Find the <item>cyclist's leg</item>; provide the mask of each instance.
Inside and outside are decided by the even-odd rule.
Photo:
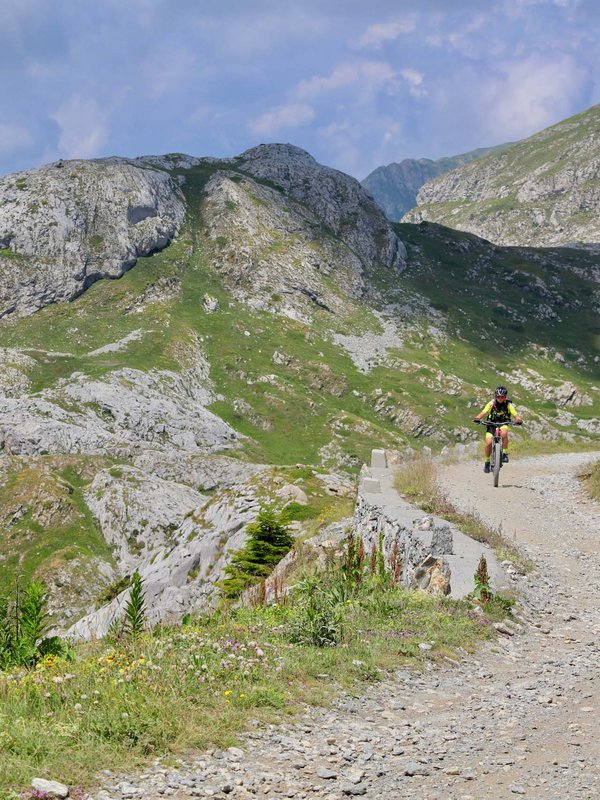
[[[492,441],[492,437],[490,433],[486,433],[485,451],[484,472],[488,474],[491,470],[491,463]]]
[[[485,451],[485,464],[489,465],[492,447],[492,443],[493,439],[492,433],[488,431],[486,432]]]

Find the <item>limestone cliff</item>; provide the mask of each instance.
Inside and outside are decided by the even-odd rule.
[[[185,204],[177,183],[166,172],[118,159],[105,159],[94,161],[60,161],[44,167],[6,176],[0,180],[0,317],[11,313],[28,314],[52,302],[72,299],[102,277],[118,277],[141,257],[166,246],[176,233],[184,218]]]

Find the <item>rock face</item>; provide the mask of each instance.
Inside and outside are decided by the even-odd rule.
[[[109,454],[121,457],[134,457],[147,450],[169,452],[176,449],[181,453],[206,453],[229,446],[239,437],[232,428],[205,407],[214,400],[206,364],[198,353],[198,363],[177,373],[165,370],[144,371],[131,369],[115,370],[102,379],[93,380],[80,373],[74,373],[52,390],[44,390],[37,396],[6,397],[0,405],[0,450],[12,455],[38,455],[43,452],[56,453]],[[64,408],[66,399],[72,407]]]
[[[540,246],[575,243],[600,243],[600,104],[514,145],[502,153],[488,156],[425,184],[418,195],[418,207],[404,217],[407,222],[433,221],[451,227],[470,232],[498,244]]]
[[[509,144],[491,148],[482,148],[460,155],[433,160],[424,158],[420,159],[405,159],[398,163],[392,163],[377,168],[360,183],[371,194],[390,220],[396,222],[417,205],[417,195],[423,184],[438,176],[478,159],[490,153],[507,148]]]
[[[94,161],[65,161],[5,177],[0,180],[0,317],[9,314],[27,315],[50,303],[74,298],[95,281],[104,277],[119,277],[142,256],[165,247],[175,235],[184,218],[185,202],[177,183],[165,172],[144,164],[118,159],[102,159]]]
[[[315,220],[328,227],[337,236],[343,239],[358,255],[364,266],[377,261],[388,267],[402,269],[405,265],[406,251],[372,199],[356,180],[343,173],[318,164],[307,152],[291,145],[261,145],[245,152],[237,160],[241,169],[258,178],[271,181],[283,189],[288,196],[306,205],[314,215]]]
[[[315,281],[312,272],[336,273],[337,283],[356,295],[364,289],[363,273],[378,264],[400,272],[405,266],[406,250],[373,200],[352,177],[318,164],[308,153],[294,146],[273,144],[256,147],[236,158],[219,161],[180,155],[152,156],[131,160],[113,158],[90,161],[63,161],[0,179],[0,317],[12,314],[27,315],[53,302],[71,300],[101,277],[119,277],[141,257],[169,245],[183,221],[187,207],[179,185],[166,170],[188,170],[201,165],[218,167],[206,190],[207,222],[220,249],[230,240],[235,250],[221,271],[229,272],[235,280],[248,273],[252,287],[274,283],[273,277],[282,271],[281,288],[294,296],[304,295],[305,305],[326,303],[319,280]],[[289,232],[293,230],[294,258],[285,258],[285,249],[292,244]],[[315,233],[321,230],[321,246],[314,246]],[[238,247],[247,238],[249,247]]]
[[[246,152],[232,162],[231,169],[218,170],[206,184],[202,214],[212,251],[211,262],[235,296],[257,309],[268,309],[303,322],[310,321],[313,311],[318,308],[340,315],[346,310],[349,300],[360,298],[366,291],[369,272],[378,265],[397,274],[405,268],[406,249],[380,210],[358,182],[344,174],[320,165],[306,152],[290,145],[262,145]]]

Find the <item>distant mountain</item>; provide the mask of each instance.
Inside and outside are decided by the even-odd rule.
[[[418,207],[404,216],[406,222],[434,221],[453,228],[474,233],[495,243],[511,245],[544,246],[600,242],[600,104],[554,125],[500,153],[493,154],[433,180],[423,186],[418,196]]]
[[[416,197],[422,185],[431,179],[481,158],[490,153],[504,150],[511,145],[509,143],[490,148],[481,148],[459,155],[441,158],[437,160],[425,159],[408,159],[377,168],[362,181],[363,187],[371,194],[390,220],[396,223],[417,204]]]

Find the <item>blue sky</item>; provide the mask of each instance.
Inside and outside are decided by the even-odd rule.
[[[227,0],[1,0],[2,15],[0,143],[0,174],[60,159],[184,152],[194,155],[231,156],[262,142],[290,142],[308,150],[317,160],[363,179],[374,167],[410,157],[438,158],[525,137],[600,101],[600,2],[592,0]]]

